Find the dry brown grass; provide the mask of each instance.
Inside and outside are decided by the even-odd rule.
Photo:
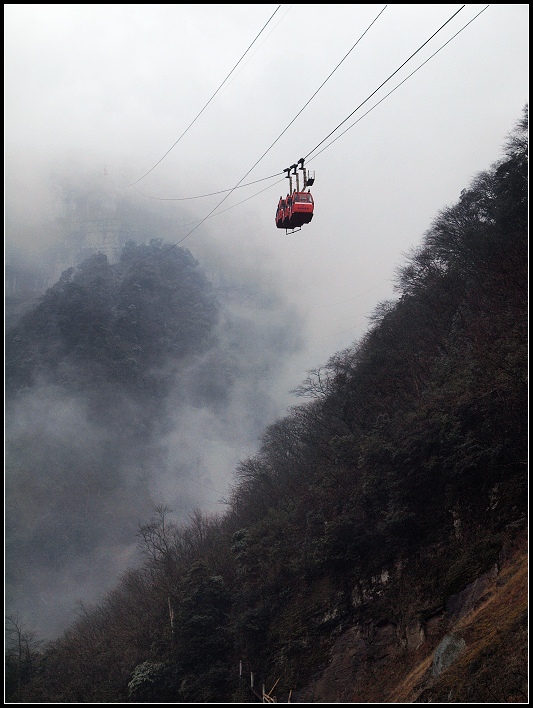
[[[527,548],[523,545],[495,580],[488,596],[482,603],[448,630],[466,640],[466,649],[447,671],[435,678],[429,675],[434,652],[423,658],[389,694],[386,702],[527,702],[528,647],[527,641],[528,579],[528,559]]]

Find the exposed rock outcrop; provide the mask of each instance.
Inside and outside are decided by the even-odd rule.
[[[527,702],[527,533],[523,532],[510,548],[504,550],[502,561],[447,599],[437,611],[402,623],[372,617],[372,600],[365,606],[365,618],[344,629],[331,645],[328,664],[313,683],[297,694],[297,702],[468,702],[468,691],[486,692],[488,702]],[[366,598],[381,598],[384,582],[389,583],[389,576],[383,575],[366,588]],[[513,667],[506,667],[501,655],[505,642],[513,642],[508,654]],[[359,589],[355,594],[355,608],[360,607],[361,593]]]

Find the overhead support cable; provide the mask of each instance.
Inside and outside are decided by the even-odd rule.
[[[147,172],[134,182],[127,186],[131,187],[138,183],[142,180],[155,169],[180,141],[209,105],[225,84],[249,51],[275,15],[280,9],[281,5],[279,5],[269,19],[236,64],[223,81],[215,92],[197,115],[181,135],[167,151]]]
[[[277,182],[249,197],[219,212],[214,213],[218,208],[232,192],[239,188],[245,187],[283,174],[285,170],[283,171],[255,181],[244,184],[240,184],[246,177],[263,158],[292,123],[296,120],[294,119],[240,181],[237,185],[232,188],[208,194],[184,198],[168,198],[162,200],[169,201],[178,201],[190,199],[194,199],[228,192],[227,196],[205,217],[198,221],[181,225],[181,227],[197,224],[195,228],[181,239],[178,244],[182,242],[186,238],[207,219],[227,211],[255,197],[279,183]],[[393,89],[381,99],[377,103],[315,155],[311,158],[314,159],[328,148],[350,129],[394,92],[454,39],[486,10],[491,5],[487,5],[470,20],[416,69],[404,79]],[[311,151],[308,154],[304,159],[305,160],[353,115],[363,105],[385,85],[409,61],[459,13],[466,6],[464,4],[427,40],[371,94],[353,111]],[[308,104],[324,84],[324,82],[307,103],[304,107]],[[147,195],[142,195],[152,199],[163,199]],[[343,62],[347,55],[346,55],[336,68]],[[329,79],[336,69],[327,77]],[[295,118],[304,110],[302,108]],[[381,14],[387,6],[385,6],[379,14]]]
[[[318,152],[312,159],[315,159],[323,152],[353,127],[402,85],[444,48],[485,11],[489,6],[488,4],[470,20],[438,49],[395,87],[353,123]],[[216,216],[245,202],[279,183],[279,181],[244,200],[235,204],[228,208],[211,216]],[[269,179],[284,173],[282,172],[263,179]],[[248,186],[257,182],[251,182],[239,187]],[[187,226],[190,224],[180,225]]]
[[[138,189],[133,189],[138,193],[148,198],[161,201],[182,201],[193,200],[221,194],[231,191],[231,187],[227,189],[221,190],[214,192],[190,197],[174,198],[169,198],[157,197],[145,194]],[[266,180],[279,176],[284,173],[280,172],[245,184],[232,189],[241,188],[253,185]]]
[[[487,5],[476,15],[446,42],[404,79],[393,89],[382,98],[347,128],[319,151],[311,158],[314,159],[328,148],[366,116],[417,72],[456,37],[489,7],[489,5]]]
[[[181,243],[184,240],[218,209],[221,205],[239,186],[279,140],[288,129],[294,122],[329,79],[335,72],[346,58],[372,26],[383,12],[387,6],[386,4],[376,17],[334,69],[291,121],[261,156],[239,181],[213,209],[209,213],[205,218],[177,243]]]
[[[373,96],[396,74],[427,44],[466,6],[463,5],[436,31],[407,59],[371,94],[335,128],[314,148],[305,156],[306,161],[310,155],[314,152],[355,113],[360,108]]]
[[[299,111],[255,164],[247,173],[243,179],[248,175],[278,141],[296,120],[337,70],[361,40],[370,29],[387,7],[387,5],[385,5],[371,23],[327,77]],[[241,185],[240,182],[233,188],[218,191],[211,194],[201,195],[195,197],[168,199],[170,201],[177,201],[189,199],[201,198],[207,196],[229,192],[228,197],[235,189],[250,185],[263,180],[257,180],[254,182],[248,183],[245,185]],[[284,173],[282,172],[270,176],[274,177]],[[154,196],[149,198],[159,199]],[[270,179],[270,177],[266,177],[265,179]]]

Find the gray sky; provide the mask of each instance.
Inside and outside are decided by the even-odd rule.
[[[159,165],[134,186],[166,214],[176,214],[176,237],[200,259],[212,241],[247,268],[258,264],[270,270],[308,319],[308,347],[294,374],[298,376],[362,336],[374,305],[392,295],[391,278],[407,250],[418,243],[438,210],[455,202],[472,177],[501,156],[501,147],[528,99],[528,5],[438,4],[299,4],[282,6],[209,105]],[[79,167],[106,175],[125,190],[153,167],[187,129],[277,9],[277,4],[139,5],[7,4],[5,8],[5,131],[6,209],[27,210],[46,194],[46,170]],[[286,193],[288,181],[280,177],[236,190],[221,205],[222,215],[212,216],[187,236],[194,226],[179,226],[203,219],[228,193],[187,201],[165,201],[233,188],[260,159],[243,184],[276,174],[311,151],[365,100],[364,105],[318,149],[324,151],[306,164],[316,172],[314,220],[291,237],[274,227],[274,214],[279,196]],[[328,145],[449,40],[448,44],[393,93],[332,144]],[[269,148],[360,38],[359,42],[281,138]],[[365,101],[458,10],[458,14],[370,99]],[[273,184],[272,188],[236,207],[227,209]]]
[[[54,181],[57,175],[97,174],[117,189],[130,192],[175,221],[175,241],[190,249],[202,264],[261,285],[257,292],[280,291],[280,320],[287,326],[289,313],[295,312],[294,329],[299,337],[303,322],[304,347],[289,360],[284,352],[279,376],[269,393],[279,400],[279,412],[296,400],[287,393],[304,379],[308,371],[359,339],[368,328],[368,317],[378,303],[393,296],[392,279],[410,249],[418,245],[439,210],[454,204],[475,175],[501,157],[503,145],[528,100],[528,5],[393,4],[104,5],[6,4],[5,11],[5,191],[6,247],[15,242],[29,253],[44,253],[50,231],[40,225],[54,215]],[[230,465],[252,452],[227,432],[246,428],[248,391],[243,387],[224,422],[205,412],[194,428],[209,431],[201,449],[213,488],[204,499],[206,507],[216,507]],[[279,197],[288,191],[283,169],[312,152],[306,166],[316,172],[314,220],[292,236],[275,227],[274,216]],[[196,118],[274,13],[271,21],[201,115]],[[210,197],[187,199],[273,176],[277,177]],[[170,496],[173,476],[158,478],[159,493]],[[458,14],[402,68],[403,64],[458,10]],[[270,345],[261,366],[275,368]],[[81,598],[83,579],[70,590]],[[165,442],[183,450],[182,438]]]

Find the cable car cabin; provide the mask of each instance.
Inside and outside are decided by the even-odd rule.
[[[285,228],[285,223],[284,225],[285,218],[286,204],[286,200],[280,197],[277,208],[276,213],[276,226],[279,228]]]
[[[310,191],[304,192],[294,191],[286,201],[286,217],[284,223],[285,228],[290,229],[298,228],[312,220],[314,211],[314,202]]]
[[[290,229],[299,228],[304,224],[308,223],[313,219],[314,205],[312,194],[308,191],[306,192],[294,192],[284,199],[280,197],[277,208],[275,220],[277,228],[281,228]]]

